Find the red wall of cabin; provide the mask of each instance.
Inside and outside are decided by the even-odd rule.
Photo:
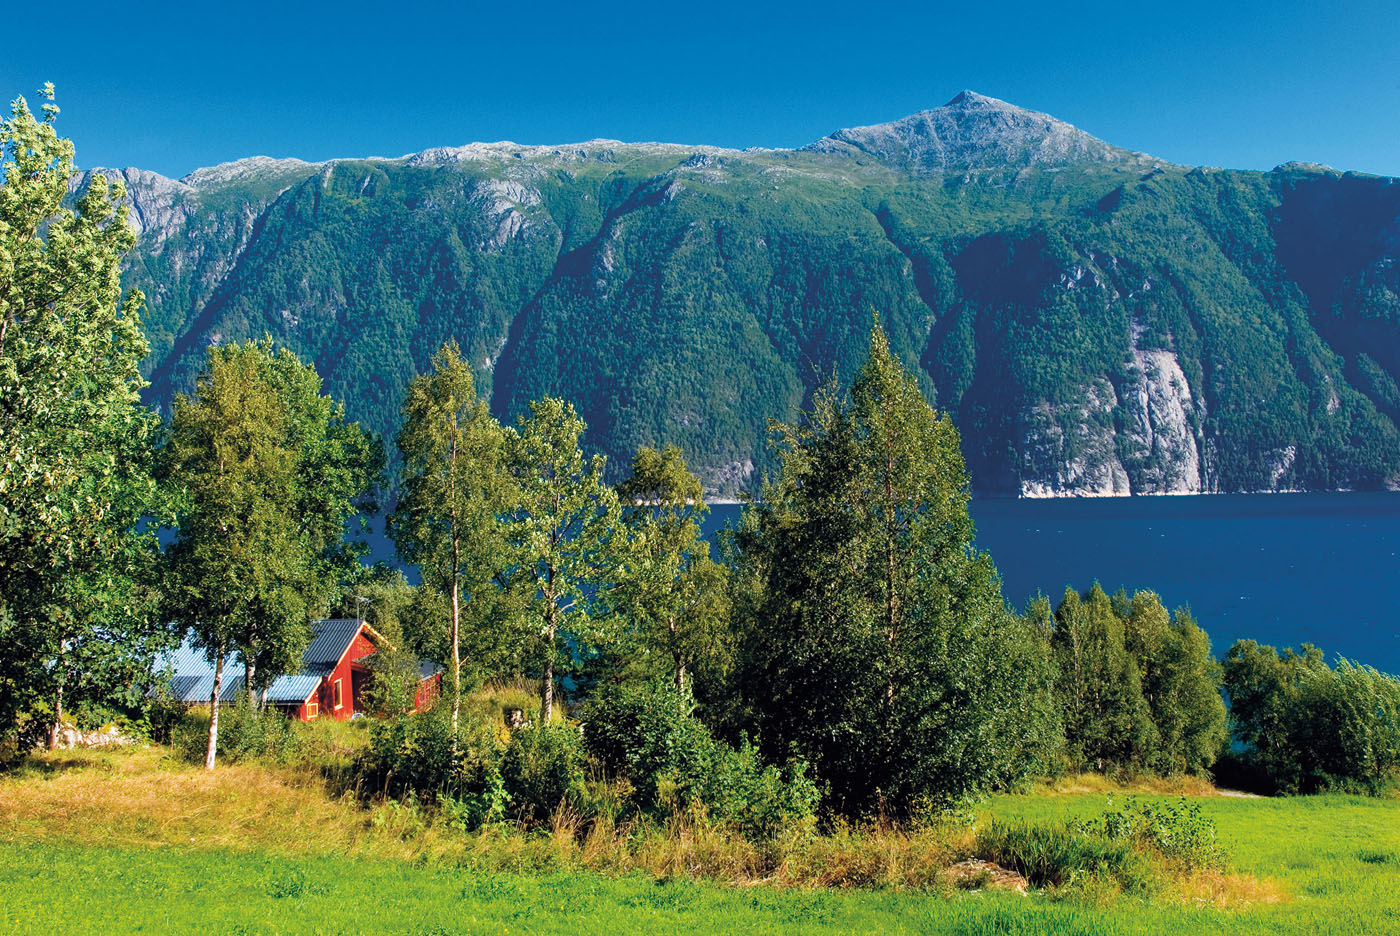
[[[347,720],[355,710],[352,673],[356,661],[374,653],[377,648],[362,630],[357,636],[332,673],[323,679],[320,685],[309,701],[315,701],[317,705],[315,717],[331,717],[337,720]],[[436,674],[428,679],[421,682],[415,697],[415,710],[421,711],[429,707],[438,696],[441,688],[441,674]],[[298,720],[307,721],[312,719],[311,708],[308,703],[302,703],[293,713]],[[342,681],[342,707],[337,710],[334,706],[334,682],[338,679]]]
[[[442,673],[437,673],[425,680],[421,681],[415,695],[415,711],[423,711],[430,707],[438,697],[441,691]]]

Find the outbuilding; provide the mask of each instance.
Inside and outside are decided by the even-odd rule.
[[[383,638],[362,619],[326,619],[313,622],[314,634],[303,655],[301,669],[296,673],[277,677],[267,689],[266,702],[305,722],[326,716],[342,721],[363,710],[363,694],[372,676],[364,661],[386,644]],[[191,704],[208,703],[212,692],[215,668],[204,653],[196,647],[188,634],[181,646],[162,663],[172,671],[171,690],[175,699]],[[430,661],[421,661],[418,669],[420,680],[415,700],[417,711],[430,707],[441,689],[441,668]],[[226,658],[219,702],[224,705],[235,702],[244,691],[245,669],[233,653]]]

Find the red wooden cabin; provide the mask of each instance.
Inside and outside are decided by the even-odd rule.
[[[300,672],[278,677],[267,689],[266,702],[303,721],[326,717],[343,720],[365,710],[361,699],[372,674],[363,662],[384,644],[383,638],[362,619],[327,619],[314,622],[314,636],[304,652]],[[188,639],[168,662],[173,670],[172,690],[178,699],[192,704],[209,701],[213,683],[213,665]],[[416,711],[430,707],[441,689],[441,668],[429,661],[420,661]],[[244,668],[231,654],[226,663],[220,703],[235,702],[244,690]]]

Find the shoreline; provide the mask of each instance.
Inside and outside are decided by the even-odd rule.
[[[1341,489],[1316,490],[1300,489],[1283,489],[1240,491],[1166,491],[1138,492],[1123,494],[1105,494],[1090,492],[1067,492],[1047,494],[973,494],[971,500],[976,501],[1037,501],[1082,500],[1108,501],[1144,498],[1258,496],[1265,495],[1377,495],[1400,494],[1400,488],[1380,488],[1373,490]],[[737,497],[705,497],[705,503],[709,506],[740,506],[746,503],[758,503],[757,499],[750,500]]]

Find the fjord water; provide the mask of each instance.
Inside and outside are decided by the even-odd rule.
[[[1067,584],[1083,591],[1096,579],[1107,590],[1153,588],[1170,608],[1188,604],[1221,656],[1236,639],[1249,638],[1280,647],[1309,642],[1321,647],[1333,662],[1338,654],[1392,673],[1400,672],[1400,493],[1333,493],[1114,498],[980,499],[971,504],[979,548],[990,551],[1002,575],[1006,597],[1018,609],[1039,590],[1057,604]],[[738,506],[716,505],[707,530],[717,529],[738,516]]]

